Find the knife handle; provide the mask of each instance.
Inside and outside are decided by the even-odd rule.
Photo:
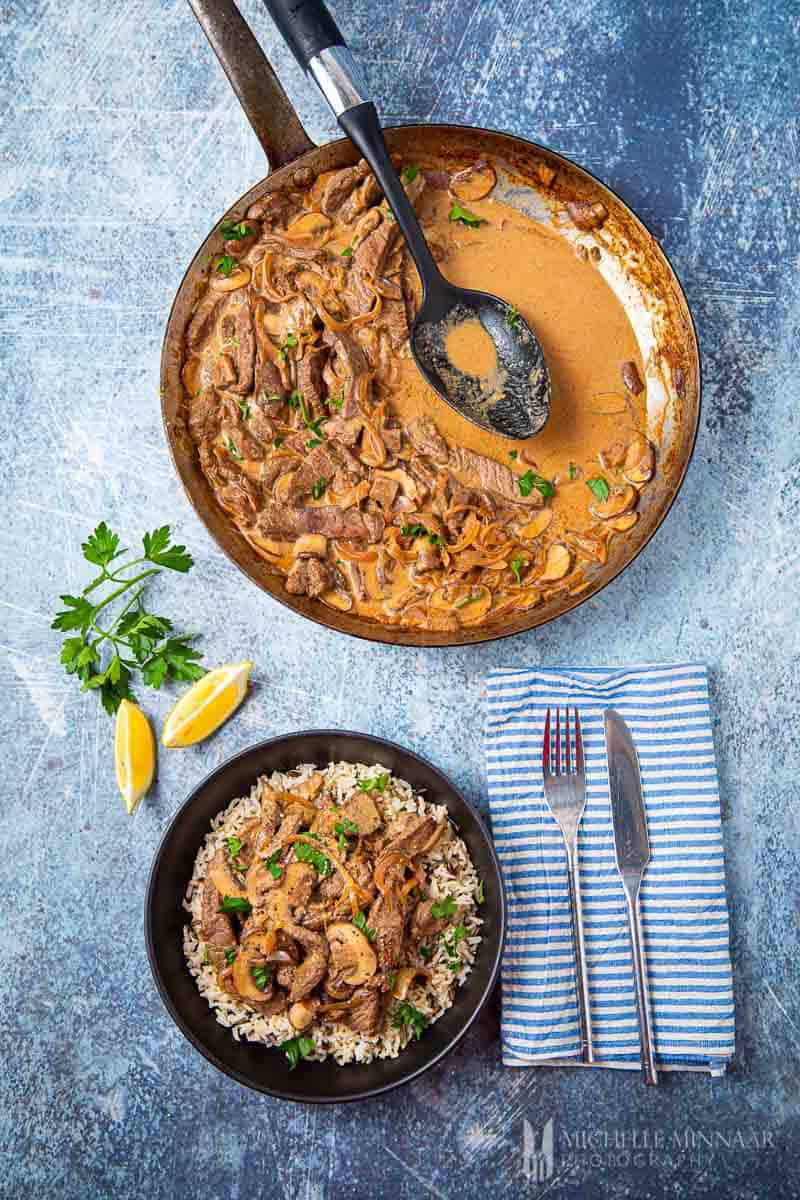
[[[658,1084],[658,1076],[655,1060],[651,1010],[643,945],[643,939],[638,898],[638,881],[635,890],[626,885],[626,893],[633,959],[634,976],[636,988],[641,1048],[641,1060],[646,1084],[652,1086]]]

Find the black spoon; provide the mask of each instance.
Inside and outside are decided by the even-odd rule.
[[[442,275],[430,251],[409,198],[389,156],[375,105],[365,98],[367,89],[361,72],[322,0],[264,0],[266,6],[301,67],[315,79],[341,126],[369,164],[406,241],[422,281],[422,303],[412,325],[410,340],[415,360],[425,378],[448,404],[474,423],[487,430],[518,440],[539,433],[549,417],[551,392],[549,372],[537,336],[513,306],[492,294],[456,287]],[[494,343],[497,363],[491,382],[463,373],[452,364],[445,347],[446,336],[456,325],[477,319]]]

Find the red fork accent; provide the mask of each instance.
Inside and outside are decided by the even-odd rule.
[[[546,717],[543,740],[542,753],[542,767],[544,776],[550,774],[550,709],[548,706]]]
[[[581,730],[578,709],[574,706],[575,736],[575,761],[576,771],[579,775],[584,773],[584,760]]]
[[[561,737],[560,714],[560,707],[556,708],[556,744],[555,749],[556,767],[555,774],[559,776],[562,772],[561,751]]]

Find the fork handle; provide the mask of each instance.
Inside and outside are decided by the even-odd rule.
[[[582,1061],[586,1063],[594,1063],[592,1039],[591,1011],[585,955],[585,946],[577,845],[567,846],[569,895],[574,953],[576,968],[576,987],[580,1027]]]

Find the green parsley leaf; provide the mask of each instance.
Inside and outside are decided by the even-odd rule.
[[[334,824],[334,830],[340,848],[344,854],[348,850],[349,846],[348,838],[358,834],[358,825],[350,819],[345,819]]]
[[[389,772],[378,776],[359,780],[356,785],[360,791],[367,793],[375,791],[382,795],[385,791],[390,778]]]
[[[235,858],[241,850],[244,844],[241,839],[235,836],[224,838],[230,855]]]
[[[362,932],[366,936],[369,941],[374,942],[377,937],[377,932],[367,925],[366,917],[363,912],[359,912],[352,920],[352,924]]]
[[[124,551],[119,550],[119,536],[111,531],[105,523],[101,522],[82,545],[83,554],[87,561],[100,566],[105,566]]]
[[[263,860],[265,868],[269,871],[273,878],[277,880],[280,879],[283,873],[283,867],[279,866],[278,863],[282,855],[282,849],[280,848],[270,856]]]
[[[401,527],[401,535],[406,537],[417,538],[427,537],[430,543],[440,547],[444,547],[444,542],[441,536],[437,533],[432,532],[424,525],[417,523],[406,524]]]
[[[603,502],[608,500],[610,493],[609,485],[603,477],[597,477],[586,480],[587,485],[590,489],[598,501]]]
[[[428,943],[422,943],[419,947],[419,951],[420,955],[426,963],[431,961],[435,952],[435,948]]]
[[[524,475],[518,477],[517,481],[520,493],[524,496],[529,496],[535,487],[546,499],[555,495],[555,489],[553,485],[549,480],[545,479],[529,469]]]
[[[317,500],[322,497],[327,487],[327,477],[321,476],[313,485],[311,490],[313,498]]]
[[[455,901],[451,895],[447,895],[443,900],[434,902],[431,907],[431,912],[434,917],[438,919],[451,917],[457,912],[457,906]]]
[[[64,632],[79,629],[85,632],[91,624],[94,616],[95,608],[85,596],[76,597],[63,593],[60,598],[67,608],[58,612],[50,627]]]
[[[518,452],[516,449],[509,451],[509,458],[514,462],[518,457]]]
[[[343,394],[338,396],[329,396],[325,402],[327,406],[339,410],[343,409],[344,402],[344,398]]]
[[[479,879],[475,894],[476,903],[479,905],[483,904],[485,900],[485,884],[483,879]]]
[[[282,403],[282,397],[277,394],[273,394],[268,396],[264,390],[261,390],[260,397],[263,403]]]
[[[243,420],[249,420],[251,416],[251,406],[246,401],[239,399],[237,403],[241,416]]]
[[[302,400],[301,394],[297,391],[293,391],[288,398],[287,402],[290,408],[295,409],[300,407]]]
[[[285,437],[281,435],[277,435],[273,441],[273,445],[277,448],[284,443]]]
[[[274,969],[272,964],[253,964],[250,969],[250,973],[256,986],[260,990],[265,990],[271,979]]]
[[[458,946],[466,938],[466,930],[463,924],[458,925],[442,934],[441,941],[444,949],[448,967],[453,973],[457,973],[463,965],[463,961],[458,951]]]
[[[385,215],[388,220],[393,222],[396,220],[395,216],[393,212],[389,207],[385,211]]]
[[[507,325],[514,331],[519,331],[521,328],[521,315],[515,307],[511,306],[506,314],[505,320]]]
[[[229,453],[236,461],[243,461],[243,455],[238,450],[235,444],[231,438],[228,438],[226,445]]]
[[[450,222],[459,222],[465,225],[473,228],[477,228],[483,223],[488,223],[485,218],[480,218],[468,210],[457,204],[453,204],[448,214],[448,218]]]
[[[329,859],[319,849],[304,842],[295,842],[294,847],[295,855],[298,861],[310,863],[321,877],[325,877],[329,875],[331,871],[331,864]]]
[[[289,1067],[291,1071],[297,1066],[301,1059],[306,1059],[313,1053],[314,1047],[314,1042],[312,1036],[299,1035],[281,1043],[279,1048],[285,1053],[289,1062]]]
[[[184,545],[171,545],[171,530],[169,524],[155,530],[151,533],[145,533],[143,540],[144,556],[151,562],[163,567],[183,573],[189,572],[194,562]]]
[[[348,245],[341,253],[341,257],[348,257],[352,256],[354,251],[352,245]]]
[[[521,577],[521,572],[525,565],[526,560],[521,554],[513,559],[509,565],[511,570],[516,577],[520,586],[522,582]]]
[[[454,610],[459,610],[464,608],[480,599],[479,596],[469,594],[463,597],[453,604]]]
[[[410,1027],[418,1041],[421,1037],[423,1032],[429,1023],[428,1018],[421,1012],[408,1002],[405,1001],[395,1006],[392,1015],[392,1025],[396,1028]]]
[[[412,182],[416,179],[420,172],[419,166],[415,165],[409,165],[402,171],[402,178],[408,182]]]
[[[251,906],[248,900],[242,897],[226,895],[222,897],[219,907],[219,911],[228,913],[237,912],[245,915],[249,914],[251,910]]]
[[[223,223],[220,228],[221,235],[227,240],[242,240],[254,233],[254,230],[247,226],[245,222],[242,221],[234,224],[230,222]]]
[[[574,462],[569,462],[568,474],[569,478],[572,482],[577,476],[577,468]]]
[[[235,960],[237,955],[237,951],[233,948],[229,948],[224,950],[224,954],[226,965],[231,966]]]
[[[225,277],[230,277],[236,265],[236,261],[231,255],[224,255],[219,257],[216,263],[216,270]]]
[[[322,444],[322,438],[315,437],[306,442],[306,449],[312,449],[317,446]]]
[[[396,984],[397,974],[393,971],[387,974],[386,979],[387,984],[390,991],[394,991],[393,990]]]

